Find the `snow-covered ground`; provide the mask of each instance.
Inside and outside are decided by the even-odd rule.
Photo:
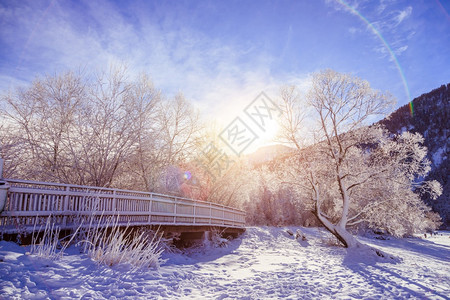
[[[378,260],[371,256],[350,254],[343,248],[328,245],[325,231],[314,228],[303,229],[309,240],[299,242],[285,233],[286,228],[264,227],[252,227],[241,237],[233,241],[225,248],[204,247],[190,250],[183,254],[165,254],[166,261],[159,271],[127,272],[125,265],[112,268],[98,266],[85,255],[80,255],[76,247],[69,248],[66,255],[58,261],[54,262],[24,254],[30,249],[8,242],[0,241],[0,298],[11,299],[113,299],[117,298],[140,299],[275,299],[281,298],[294,299],[398,299],[407,298],[432,299],[450,299],[450,233],[446,231],[423,240],[418,238],[381,240],[359,237],[361,241],[403,259],[399,262]],[[290,227],[293,232],[298,228]]]

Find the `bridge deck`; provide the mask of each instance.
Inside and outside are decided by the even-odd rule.
[[[245,222],[245,212],[235,208],[213,203],[192,199],[153,193],[106,188],[29,181],[21,180],[5,179],[11,186],[8,192],[8,198],[4,210],[0,215],[0,232],[7,233],[30,232],[35,228],[45,225],[46,220],[51,216],[56,224],[63,229],[72,229],[82,218],[91,216],[100,217],[116,216],[120,225],[139,226],[174,226],[180,228],[192,228],[219,227],[240,230],[244,230]]]

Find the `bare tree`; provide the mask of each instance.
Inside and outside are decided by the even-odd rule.
[[[147,75],[141,74],[128,90],[126,94],[127,99],[124,104],[126,107],[126,118],[130,126],[127,132],[127,137],[130,141],[124,144],[128,148],[121,153],[128,153],[124,158],[121,172],[116,177],[114,185],[141,190],[150,190],[151,182],[151,174],[156,173],[158,164],[160,160],[158,156],[161,138],[162,140],[160,129],[157,123],[157,119],[160,112],[161,92],[156,89]]]
[[[163,103],[162,102],[161,113],[159,116],[159,121],[160,127],[163,133],[163,138],[165,143],[164,147],[167,152],[167,161],[169,164],[185,158],[190,155],[189,151],[193,149],[195,143],[195,139],[199,138],[199,134],[202,128],[199,119],[199,114],[185,98],[182,94],[178,94],[172,99]]]
[[[96,75],[94,81],[89,82],[86,88],[87,99],[79,105],[75,121],[66,142],[68,162],[64,169],[66,172],[62,178],[65,181],[98,186],[123,186],[119,179],[124,180],[125,164],[131,157],[136,150],[139,139],[142,135],[142,120],[146,116],[151,117],[151,111],[154,106],[153,102],[154,90],[147,78],[141,77],[135,82],[127,79],[126,69],[122,67],[111,68],[108,74],[104,72]]]
[[[180,193],[179,188],[181,184],[179,177],[183,176],[179,167],[183,164],[190,158],[194,156],[193,150],[201,131],[202,127],[198,111],[186,100],[182,94],[178,94],[172,99],[161,101],[158,110],[155,122],[158,132],[158,142],[153,149],[153,169],[151,174],[146,178],[150,178],[149,189],[154,191],[176,193]]]
[[[62,167],[65,163],[64,144],[73,126],[75,119],[75,112],[77,108],[85,98],[85,86],[80,76],[70,72],[56,77],[47,77],[42,80],[36,80],[29,89],[18,88],[15,94],[8,94],[1,98],[5,106],[2,113],[8,126],[9,133],[15,135],[17,141],[26,152],[21,159],[30,162],[21,171],[21,175],[30,178],[38,178],[48,180],[54,180],[62,176]]]
[[[298,137],[299,124],[295,115],[300,113],[294,105],[298,99],[292,102],[292,93],[282,93],[284,116],[285,123],[293,123],[291,127],[285,126],[285,137],[297,146],[297,167],[294,176],[298,178],[296,184],[307,190],[315,204],[314,212],[321,223],[347,247],[356,247],[359,243],[347,230],[347,225],[365,221],[377,224],[376,219],[381,219],[380,215],[376,216],[374,211],[391,206],[400,209],[403,197],[408,197],[408,201],[402,202],[417,203],[418,198],[409,193],[416,177],[425,174],[428,170],[423,147],[421,148],[417,139],[406,135],[396,140],[389,137],[383,129],[376,126],[367,127],[373,116],[387,113],[394,103],[391,96],[372,89],[367,82],[352,76],[329,70],[314,75],[311,92],[307,95],[308,104],[314,108],[319,122],[318,130],[314,131],[315,145],[305,149]],[[422,207],[419,211],[423,214],[426,209]],[[392,148],[388,152],[387,144]],[[434,190],[439,194],[439,189]]]
[[[139,154],[149,143],[163,144],[161,135],[155,133],[161,131],[157,125],[160,94],[145,75],[140,76],[136,81],[130,80],[124,67],[112,67],[109,71],[98,74],[91,78],[69,72],[61,75],[35,80],[31,86],[3,96],[1,114],[7,134],[2,139],[2,144],[8,144],[10,148],[15,145],[15,157],[10,150],[7,159],[14,159],[15,170],[10,175],[28,179],[55,181],[88,185],[124,187],[135,180],[129,170],[142,168],[147,165],[152,165],[153,161]],[[133,159],[137,163],[133,167],[127,166]]]

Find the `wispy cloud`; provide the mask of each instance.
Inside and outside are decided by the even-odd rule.
[[[398,24],[399,24],[404,20],[410,16],[412,12],[412,8],[410,5],[403,10],[400,11],[396,17],[397,23]]]
[[[160,17],[155,13],[150,16],[142,12],[143,8],[136,6],[130,9],[131,19],[113,4],[106,1],[83,1],[75,4],[55,1],[47,5],[34,2],[13,4],[2,8],[0,18],[16,26],[0,29],[1,39],[10,46],[14,55],[10,54],[9,61],[16,63],[13,74],[5,75],[4,71],[2,77],[8,79],[2,83],[1,89],[17,84],[17,78],[23,77],[25,83],[36,75],[45,73],[50,74],[70,69],[84,68],[89,70],[102,69],[111,64],[124,62],[136,73],[145,72],[151,75],[155,85],[171,96],[181,91],[205,110],[212,111],[226,119],[247,102],[251,101],[260,91],[279,84],[270,74],[270,65],[274,58],[263,52],[256,52],[248,45],[224,43],[220,40],[188,27],[180,27],[178,22],[171,16]]]
[[[395,55],[402,55],[408,48],[408,41],[413,31],[409,26],[401,26],[411,15],[413,10],[411,6],[398,9],[396,3],[381,0],[377,3],[370,1],[326,1],[333,7],[338,10],[344,10],[358,17],[364,22],[370,22],[365,26],[368,31],[374,33],[375,37],[379,39],[379,35],[383,38],[392,50]],[[375,46],[373,50],[383,56],[393,60],[392,54],[387,50],[385,45]],[[352,35],[358,32],[353,26],[348,30]]]
[[[387,6],[387,5],[385,1],[381,0],[378,6],[377,7],[377,12],[380,14],[384,12]]]
[[[360,29],[359,29],[355,27],[350,27],[348,30],[350,34],[355,35],[355,34],[360,32]]]
[[[392,89],[393,71],[385,77],[385,70],[394,67],[392,53],[409,63],[413,53],[423,53],[422,41],[431,34],[433,41],[445,40],[447,30],[424,18],[422,11],[430,12],[430,5],[384,0],[375,1],[363,0],[287,1],[280,5],[271,1],[219,2],[197,1],[147,1],[133,0],[128,2],[99,0],[62,1],[54,0],[0,0],[0,91],[32,80],[35,76],[82,68],[89,72],[104,69],[115,63],[126,63],[133,73],[145,72],[151,76],[156,86],[169,96],[182,92],[211,116],[226,122],[263,90],[276,96],[280,85],[323,68],[333,68],[345,72],[355,72],[387,89]],[[444,53],[445,42],[435,42],[426,52]],[[442,56],[437,55],[435,60],[446,61]],[[422,66],[430,66],[428,57]],[[367,27],[366,18],[371,25]],[[440,62],[436,66],[446,65]]]
[[[398,47],[395,49],[395,53],[398,57],[400,55],[408,49],[408,46],[407,45],[403,45],[405,46]]]

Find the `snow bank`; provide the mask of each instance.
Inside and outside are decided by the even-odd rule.
[[[39,299],[51,298],[82,299],[167,299],[269,299],[273,298],[304,299],[370,298],[397,299],[407,298],[448,299],[450,295],[450,232],[444,232],[440,235],[425,239],[420,238],[380,240],[359,237],[360,241],[403,259],[399,263],[388,263],[374,259],[364,254],[357,255],[347,253],[347,249],[328,245],[326,241],[329,237],[327,232],[314,228],[300,228],[308,240],[298,240],[286,233],[287,228],[263,227],[252,227],[241,237],[230,242],[227,247],[219,248],[207,247],[187,250],[183,253],[163,254],[167,261],[159,271],[131,272],[124,269],[99,266],[75,247],[66,250],[67,254],[61,260],[54,262],[24,254],[30,249],[8,242],[0,242],[0,295],[6,298]],[[295,233],[299,227],[288,227]]]

